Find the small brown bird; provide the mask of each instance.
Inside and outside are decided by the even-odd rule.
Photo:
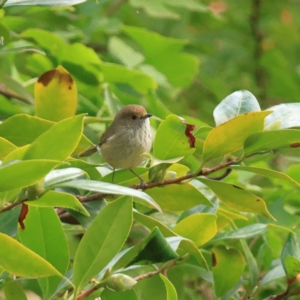
[[[115,169],[128,169],[140,179],[142,184],[144,183],[141,177],[132,170],[132,169],[140,164],[145,159],[140,155],[150,151],[152,143],[150,124],[149,119],[152,115],[147,113],[144,107],[137,105],[125,105],[118,113],[115,117],[112,123],[102,135],[100,138],[100,142],[98,146],[95,146],[79,154],[79,157],[88,156],[100,150],[104,159],[110,165]]]

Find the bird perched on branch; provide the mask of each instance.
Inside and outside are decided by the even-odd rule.
[[[142,184],[144,183],[141,177],[132,170],[144,161],[144,157],[140,155],[150,151],[152,143],[150,124],[149,117],[153,116],[148,113],[143,106],[137,105],[126,105],[116,115],[112,123],[101,136],[99,145],[94,146],[79,154],[79,157],[88,156],[100,150],[105,161],[115,169],[128,169],[140,179]]]

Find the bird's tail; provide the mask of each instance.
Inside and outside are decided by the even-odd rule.
[[[84,157],[89,156],[97,152],[98,151],[97,146],[93,146],[93,147],[88,148],[90,149],[85,150],[77,155],[79,156],[77,157]]]

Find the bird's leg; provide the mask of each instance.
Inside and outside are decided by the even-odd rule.
[[[113,168],[112,180],[112,184],[114,182],[115,168]]]
[[[140,179],[140,184],[142,189],[144,189],[145,188],[147,184],[145,182],[138,174],[133,171],[133,169],[129,169],[134,175]]]

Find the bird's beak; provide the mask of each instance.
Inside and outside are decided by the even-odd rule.
[[[153,116],[154,115],[148,113],[146,114],[141,118],[144,119],[145,119]]]

